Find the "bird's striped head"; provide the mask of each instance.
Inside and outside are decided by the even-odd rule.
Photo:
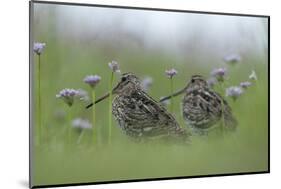
[[[188,88],[199,88],[208,86],[207,82],[203,76],[199,75],[193,75],[190,80],[188,84]]]
[[[193,75],[187,85],[188,86],[186,86],[180,90],[168,96],[161,98],[160,102],[162,102],[171,98],[172,97],[173,97],[177,96],[186,92],[186,90],[192,90],[206,87],[207,85],[207,83],[203,76],[199,75]]]
[[[119,82],[113,90],[113,93],[117,94],[118,93],[129,92],[136,89],[140,89],[141,87],[141,83],[138,77],[132,73],[123,73]]]
[[[112,92],[112,94],[123,95],[130,95],[132,92],[137,90],[141,90],[141,83],[138,77],[132,73],[123,73],[119,82],[113,89]],[[110,96],[110,92],[107,93],[94,102],[88,105],[86,108],[89,108],[98,103],[102,101]]]

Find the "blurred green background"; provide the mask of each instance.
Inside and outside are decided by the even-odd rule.
[[[263,18],[258,18],[170,13],[98,8],[35,4],[33,22],[34,41],[46,42],[46,47],[41,56],[41,60],[42,140],[40,144],[36,143],[38,135],[34,134],[32,171],[33,185],[59,184],[153,178],[203,175],[229,173],[256,172],[268,170],[268,78],[267,45],[267,20]],[[175,68],[180,72],[174,78],[174,88],[179,89],[186,85],[190,77],[194,74],[200,74],[208,78],[212,69],[220,67],[228,68],[228,77],[225,87],[236,85],[246,80],[253,69],[257,74],[258,80],[235,102],[227,98],[239,123],[237,132],[222,136],[212,135],[208,137],[193,136],[191,145],[175,145],[161,144],[156,141],[147,143],[136,143],[127,138],[118,127],[114,119],[112,145],[107,145],[108,115],[108,99],[96,105],[96,108],[98,140],[98,145],[93,145],[91,138],[91,130],[86,130],[81,142],[77,144],[79,133],[72,128],[71,145],[68,150],[66,146],[66,127],[71,127],[70,121],[75,118],[81,118],[91,120],[92,111],[85,108],[86,103],[76,101],[71,109],[54,96],[62,89],[67,88],[82,89],[91,92],[90,87],[83,83],[84,76],[97,73],[102,79],[96,89],[97,98],[107,92],[110,75],[108,64],[111,60],[116,60],[119,64],[122,72],[133,72],[142,79],[148,76],[153,77],[153,83],[148,92],[156,100],[170,93],[169,81],[164,73],[166,69]],[[242,60],[236,65],[232,66],[228,65],[221,59],[230,52],[240,53]],[[175,99],[174,115],[182,127],[186,127],[182,117],[180,107],[182,95]],[[38,56],[34,54],[34,92],[36,96]],[[38,116],[36,97],[34,102],[35,115],[33,120],[34,132],[37,134]],[[161,26],[156,18],[170,18]],[[118,82],[119,76],[115,75],[114,84]],[[215,87],[215,91],[225,94],[219,88]],[[179,25],[185,30],[174,27]],[[142,19],[141,15],[146,15],[146,19]],[[177,36],[179,30],[184,32]],[[227,29],[228,22],[232,26]],[[153,14],[150,20],[149,13]]]

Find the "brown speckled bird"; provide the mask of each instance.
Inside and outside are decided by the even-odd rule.
[[[222,121],[226,130],[234,130],[237,125],[237,120],[233,117],[230,106],[228,104],[220,95],[209,87],[206,81],[202,76],[198,75],[194,75],[189,82],[186,87],[179,91],[169,96],[162,98],[160,102],[170,99],[170,98],[185,93],[184,97],[182,101],[182,111],[184,119],[189,127],[190,127],[193,133],[202,134],[207,134],[209,130],[213,128],[220,120]]]
[[[172,139],[182,139],[187,142],[189,134],[183,129],[179,125],[173,116],[161,105],[146,93],[142,90],[141,83],[137,76],[131,73],[123,73],[121,79],[121,80],[113,90],[111,94],[116,95],[112,103],[112,112],[120,127],[125,134],[135,139],[160,138],[169,140]],[[95,104],[101,101],[109,96],[109,93],[98,99],[94,104]],[[91,107],[93,104],[89,104],[87,108]]]

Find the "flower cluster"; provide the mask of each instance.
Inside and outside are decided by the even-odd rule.
[[[61,98],[67,105],[72,106],[74,102],[75,97],[76,97],[79,95],[79,91],[74,89],[69,89],[68,88],[61,90],[56,96],[57,98]]]
[[[246,82],[242,82],[240,83],[240,87],[241,87],[245,89],[247,89],[250,85],[251,87],[252,83],[248,81],[244,81]]]
[[[117,73],[121,73],[119,66],[119,65],[116,61],[112,60],[112,61],[108,63],[108,65],[112,71]]]
[[[35,42],[33,47],[33,51],[38,55],[42,55],[41,54],[43,51],[46,45],[47,44],[43,43]]]
[[[218,80],[216,81],[222,82],[226,79],[225,78],[227,71],[225,68],[216,68],[218,69],[214,69],[211,73],[211,76],[216,78]]]
[[[88,75],[90,76],[86,76],[83,81],[87,84],[88,84],[94,89],[96,85],[100,82],[101,78],[100,76],[96,75]]]
[[[167,77],[171,78],[177,74],[178,73],[177,70],[176,70],[173,68],[169,70],[164,71],[166,72],[164,73],[168,76]]]
[[[226,89],[226,96],[230,97],[234,100],[235,100],[240,96],[242,95],[244,91],[243,90],[241,87],[235,86],[233,86]]]
[[[244,93],[244,90],[248,89],[252,84],[252,82],[248,81],[243,81],[245,82],[240,82],[238,86],[232,86],[225,89],[225,96],[230,97],[234,100],[235,100]],[[209,87],[213,87],[217,82],[224,82],[225,78],[227,74],[227,70],[224,68],[218,68],[211,71],[211,75],[212,77],[207,80],[207,83]],[[225,58],[226,63],[227,62],[233,62],[231,63],[237,62],[241,60],[241,57],[238,55],[232,55]],[[258,80],[257,79],[257,76],[255,71],[253,69],[251,73],[248,78],[254,81]]]

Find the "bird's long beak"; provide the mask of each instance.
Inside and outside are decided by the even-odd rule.
[[[94,102],[86,106],[86,110],[87,109],[98,103],[102,101],[110,96],[110,93],[109,92],[107,93],[103,96],[98,99]],[[117,89],[118,89],[118,88],[120,84],[119,82],[113,89],[112,92],[112,94],[115,94]]]
[[[86,110],[87,109],[100,102],[101,101],[102,101],[108,97],[109,97],[110,93],[107,93],[101,97],[94,102],[86,106]]]
[[[161,98],[159,102],[162,102],[167,100],[171,98],[172,97],[173,97],[177,96],[185,92],[186,88],[184,88],[170,95],[163,98]]]

